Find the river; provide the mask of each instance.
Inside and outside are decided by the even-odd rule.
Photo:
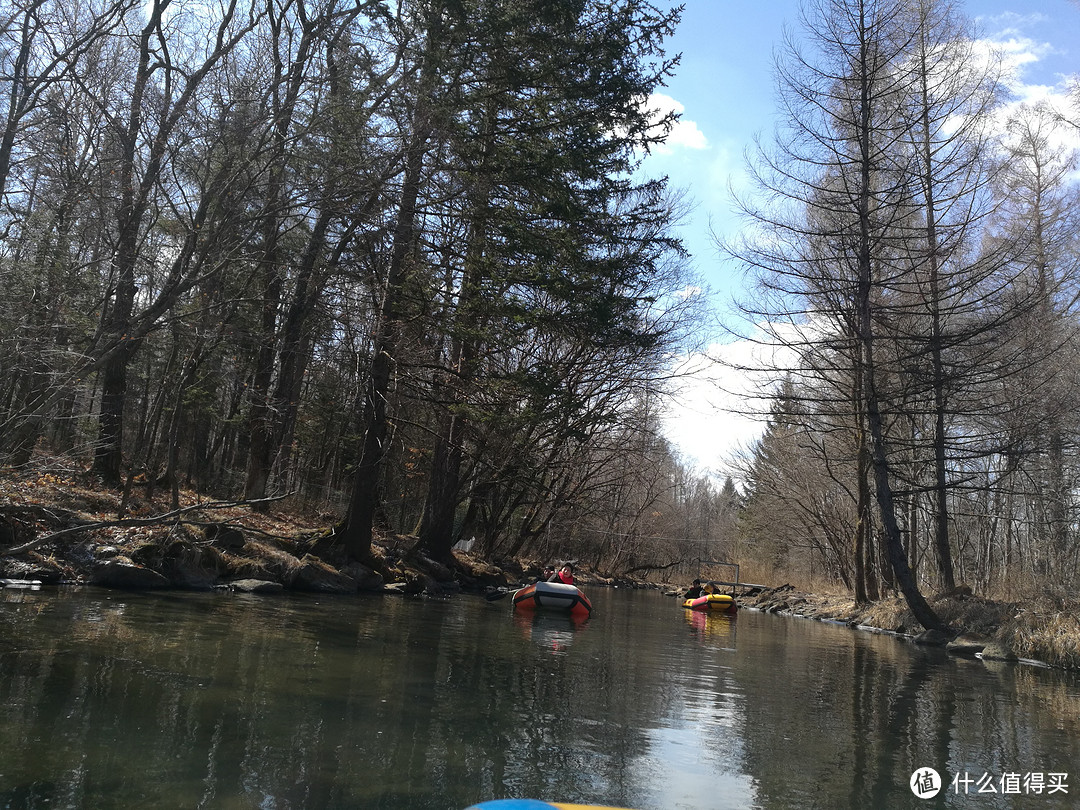
[[[831,624],[744,611],[735,619],[691,613],[658,592],[593,588],[594,616],[579,627],[560,615],[514,616],[509,601],[464,594],[448,599],[169,592],[130,593],[91,589],[0,592],[0,808],[153,808],[459,810],[477,801],[514,796],[655,810],[749,808],[1051,808],[1080,806],[1080,678],[1039,667],[959,659],[891,637]]]

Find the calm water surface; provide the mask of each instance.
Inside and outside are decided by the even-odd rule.
[[[656,810],[746,808],[1051,808],[1080,806],[1080,683],[1075,676],[1028,666],[983,664],[846,627],[743,611],[735,620],[682,611],[677,601],[650,591],[591,589],[595,616],[581,627],[560,616],[514,617],[509,599],[493,602],[465,594],[448,600],[172,593],[131,594],[89,590],[0,593],[0,808],[350,808],[458,810],[483,799],[525,797]],[[917,798],[908,784],[914,771],[936,768],[945,787],[932,801]]]

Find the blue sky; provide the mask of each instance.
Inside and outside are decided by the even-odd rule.
[[[731,310],[728,301],[743,294],[741,274],[718,257],[710,230],[726,235],[736,232],[739,224],[731,212],[728,184],[739,185],[743,176],[744,152],[758,132],[767,138],[772,129],[775,101],[772,71],[774,49],[779,45],[785,26],[799,34],[798,0],[687,0],[681,25],[669,44],[669,52],[682,54],[681,63],[653,106],[672,104],[683,118],[666,145],[648,158],[644,169],[652,175],[668,175],[673,186],[684,189],[696,205],[681,234],[693,257],[693,270],[714,293],[716,313],[724,316]],[[1080,0],[971,0],[958,6],[975,21],[982,36],[1001,47],[1017,67],[1017,100],[1062,97],[1068,75],[1080,73]],[[691,463],[703,470],[724,473],[730,453],[746,447],[760,431],[760,424],[727,412],[740,406],[717,390],[714,381],[724,376],[718,370],[704,365],[686,384],[681,404],[668,423],[668,436]],[[713,353],[741,352],[747,348],[729,344]]]

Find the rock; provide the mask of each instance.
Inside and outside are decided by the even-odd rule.
[[[439,582],[432,576],[428,574],[421,574],[424,587],[423,591],[426,596],[437,597],[443,595]]]
[[[381,592],[384,588],[384,580],[383,576],[369,567],[357,562],[352,562],[342,569],[342,573],[349,577],[355,582],[357,590],[364,592]]]
[[[243,548],[246,542],[243,532],[236,527],[226,524],[214,523],[205,527],[204,534],[211,544],[221,549],[233,551]]]
[[[165,588],[169,587],[170,583],[166,577],[156,571],[119,559],[104,562],[97,566],[90,575],[89,584],[118,589],[139,590]]]
[[[281,565],[270,565],[266,561],[247,558],[238,558],[230,561],[223,575],[231,580],[254,579],[273,581],[281,581],[286,577]]]
[[[507,574],[497,567],[483,561],[469,557],[464,565],[470,573],[472,580],[470,589],[481,589],[485,587],[500,587],[509,584]]]
[[[227,587],[231,590],[245,593],[262,594],[280,593],[284,591],[284,586],[280,583],[266,580],[252,579],[242,579],[228,583]]]
[[[961,635],[956,638],[947,644],[946,648],[949,653],[963,656],[974,657],[983,651],[987,643],[985,640],[979,639],[972,636]]]
[[[6,559],[0,567],[0,580],[35,581],[39,584],[47,584],[51,585],[60,584],[63,580],[63,572],[57,567],[51,567],[47,562],[39,563],[32,563],[14,559]]]
[[[1019,660],[1015,653],[998,643],[991,641],[986,644],[981,653],[975,654],[980,658],[984,660],[997,661],[1014,662]]]
[[[170,544],[164,551],[162,563],[163,572],[175,586],[195,590],[210,590],[217,584],[227,568],[221,551],[210,546],[199,546],[182,540]]]
[[[413,569],[405,569],[398,572],[404,586],[401,592],[407,595],[417,595],[425,593],[427,589],[429,581],[433,581],[429,575],[417,571]]]
[[[434,560],[420,555],[419,560],[422,567],[434,577],[437,581],[444,582],[453,580],[454,576],[449,567],[440,562]]]
[[[18,530],[16,524],[4,515],[0,513],[0,548],[4,548],[13,547],[21,544]]]
[[[307,553],[300,561],[298,566],[291,572],[287,585],[291,588],[296,590],[335,594],[352,594],[357,592],[358,588],[357,582],[352,578],[328,565],[317,557]]]
[[[914,637],[914,643],[926,646],[945,647],[953,639],[953,635],[944,631],[936,629],[928,629]]]

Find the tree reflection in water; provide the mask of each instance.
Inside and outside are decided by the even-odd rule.
[[[850,628],[742,611],[737,618],[693,612],[655,592],[594,589],[594,615],[582,627],[559,615],[516,616],[508,605],[465,595],[448,600],[199,594],[119,594],[102,591],[0,592],[0,696],[7,710],[0,722],[0,808],[244,807],[454,810],[482,800],[513,796],[656,809],[924,807],[907,786],[914,770],[932,766],[948,781],[959,772],[1066,771],[1080,759],[1080,690],[1074,675],[1019,666],[996,667]],[[1069,807],[1069,796],[998,796],[936,798],[949,807]]]

